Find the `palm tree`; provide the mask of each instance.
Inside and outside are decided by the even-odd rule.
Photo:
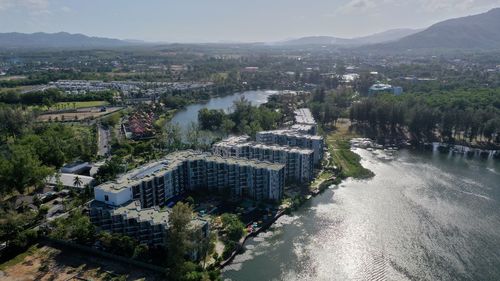
[[[77,188],[81,187],[81,186],[83,183],[79,176],[75,176],[73,183],[74,187],[78,187]]]

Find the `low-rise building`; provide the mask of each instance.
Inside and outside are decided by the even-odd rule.
[[[256,138],[257,142],[268,144],[274,144],[290,146],[310,149],[314,151],[314,164],[319,164],[322,158],[323,158],[324,140],[322,136],[312,135],[293,130],[275,130],[271,131],[261,131],[256,134]]]
[[[252,159],[256,159],[262,161],[268,161],[277,163],[281,163],[285,165],[285,177],[288,182],[292,181],[302,183],[311,181],[313,177],[314,161],[314,151],[309,149],[260,143],[250,141],[248,136],[239,136],[237,137],[231,137],[224,140],[213,145],[212,152],[216,155],[224,157],[236,157]]]
[[[54,187],[59,185],[66,188],[73,188],[77,190],[83,190],[88,187],[92,187],[94,182],[94,178],[89,176],[85,176],[77,174],[61,173],[57,173],[52,176],[47,178],[47,184]]]
[[[378,83],[380,84],[375,84],[370,87],[369,90],[369,95],[372,95],[380,93],[388,93],[396,95],[401,95],[403,92],[403,88],[398,86],[394,86],[387,84],[382,84]]]
[[[71,163],[65,165],[60,169],[61,173],[72,174],[82,174],[82,175],[89,172],[92,166],[91,165],[89,162],[85,162],[80,161]]]

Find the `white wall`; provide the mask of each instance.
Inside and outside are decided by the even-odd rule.
[[[102,189],[98,187],[95,187],[94,190],[95,196],[95,200],[103,202],[107,204],[117,206],[125,203],[131,200],[132,200],[132,189],[129,187],[124,188],[120,190],[115,190],[111,191]],[[108,197],[108,201],[105,200],[106,194]]]

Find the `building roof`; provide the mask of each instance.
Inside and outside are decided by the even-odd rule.
[[[391,90],[394,88],[391,85],[387,84],[375,84],[370,87],[371,92],[372,91],[382,91]]]
[[[294,124],[296,125],[292,125],[291,129],[296,131],[303,132],[307,132],[311,131],[314,127],[314,125],[302,124]]]
[[[212,162],[237,165],[278,171],[284,168],[283,164],[260,161],[243,158],[223,157],[217,156],[207,153],[189,150],[185,150],[172,153],[160,160],[144,165],[119,176],[116,180],[99,185],[98,188],[112,192],[120,190],[127,187],[137,185],[144,181],[147,181],[161,175],[174,170],[181,166],[187,161],[192,161],[203,160]]]
[[[296,110],[295,111],[295,119],[296,123],[301,124],[317,125],[316,124],[316,122],[309,108],[301,108]]]
[[[308,154],[313,154],[314,150],[297,147],[286,146],[274,144],[268,144],[248,141],[248,136],[242,136],[240,137],[230,137],[217,143],[212,146],[215,147],[252,147],[276,151],[283,151],[291,153]]]
[[[299,132],[295,130],[290,130],[282,129],[284,130],[279,130],[263,131],[256,133],[259,135],[267,135],[265,134],[274,135],[281,135],[285,136],[290,137],[304,138],[314,140],[323,140],[323,136],[313,135],[307,134]]]
[[[139,201],[130,201],[129,203],[124,205],[120,206],[114,210],[114,214],[119,214],[123,215],[128,219],[135,219],[139,222],[143,222],[145,221],[149,222],[153,224],[160,224],[167,225],[170,213],[170,209],[164,209],[162,210],[157,207],[150,208],[146,208],[142,209]]]
[[[90,162],[75,162],[64,165],[61,169],[61,172],[64,173],[76,173],[80,171],[80,170],[89,169],[91,168],[91,165],[88,163]]]
[[[111,211],[112,215],[121,215],[128,219],[134,219],[138,222],[148,222],[153,225],[163,225],[168,228],[168,223],[171,210],[170,208],[165,208],[161,209],[158,207],[145,208],[141,208],[141,205],[139,201],[130,201],[122,205],[115,207],[96,200],[91,201],[91,207],[95,207],[106,208]],[[193,217],[191,224],[196,225],[202,225],[206,224],[206,221],[197,217]]]
[[[81,185],[77,188],[85,188],[86,185],[91,185],[94,180],[94,178],[92,177],[75,174],[65,173],[59,173],[60,178],[59,179],[62,185],[66,187],[76,187],[74,184],[76,176],[77,177],[82,181]],[[58,183],[57,175],[58,174],[54,175],[48,179],[47,183],[51,185],[57,185]]]

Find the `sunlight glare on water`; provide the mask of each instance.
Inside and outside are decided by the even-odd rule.
[[[250,241],[244,254],[237,257],[234,264],[224,270],[224,277],[228,280],[438,280],[500,280],[500,165],[493,160],[471,159],[465,157],[416,152],[402,150],[394,161],[379,161],[367,150],[356,150],[363,157],[363,165],[377,174],[373,179],[364,181],[348,180],[337,189],[329,190],[308,202],[291,217],[282,217],[267,234]]]

